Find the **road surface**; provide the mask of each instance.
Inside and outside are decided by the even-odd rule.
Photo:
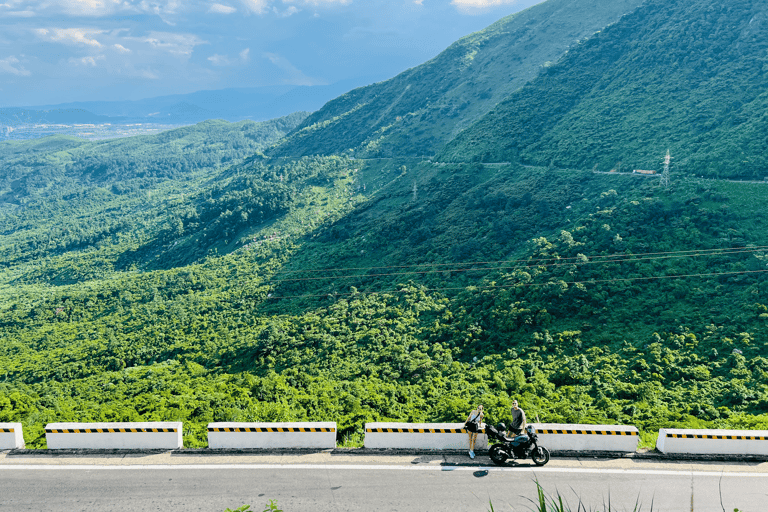
[[[731,512],[736,508],[743,512],[768,511],[768,463],[674,463],[627,459],[555,459],[541,469],[524,462],[515,467],[495,468],[485,456],[471,462],[466,456],[422,455],[361,455],[323,451],[315,453],[211,455],[168,453],[94,456],[10,455],[0,452],[0,511],[137,511],[221,511],[251,505],[250,510],[262,511],[271,499],[283,511],[490,511],[533,511],[537,480],[549,495],[561,494],[574,512],[580,502],[590,511],[606,510],[609,502],[612,511],[645,511],[661,512]]]

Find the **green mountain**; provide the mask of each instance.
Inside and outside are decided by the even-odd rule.
[[[330,102],[307,118],[295,133],[270,153],[276,156],[297,156],[321,154],[353,154],[359,157],[431,156],[460,131],[485,114],[509,94],[537,75],[542,68],[557,60],[571,47],[638,6],[641,0],[551,0],[502,19],[484,30],[462,38],[429,62],[408,70],[387,81],[356,89]]]
[[[127,250],[123,243],[129,241],[131,247],[154,239],[169,226],[168,212],[186,197],[197,194],[200,188],[222,188],[224,181],[220,176],[225,168],[253,157],[294,128],[307,114],[296,114],[264,123],[211,121],[154,135],[94,142],[63,136],[54,136],[32,141],[0,143],[0,158],[3,163],[3,172],[0,176],[0,229],[3,233],[3,242],[0,246],[0,265],[12,272],[29,267],[40,273],[53,258],[64,258],[74,262],[74,268],[60,271],[59,279],[78,281],[86,276],[82,269],[82,251],[106,251],[114,258]],[[96,265],[92,275],[101,275],[123,262],[130,266],[131,259],[123,254],[118,261]]]
[[[702,178],[674,145],[671,182],[665,187],[656,175],[597,172],[578,145],[565,163],[542,155],[573,135],[557,121],[573,113],[574,130],[602,117],[606,103],[578,101],[601,90],[584,79],[595,57],[603,54],[606,80],[625,40],[608,36],[626,26],[638,47],[658,39],[658,26],[677,20],[667,39],[680,48],[728,48],[750,7],[760,23],[763,2],[724,6],[713,1],[685,0],[672,4],[650,1],[577,46],[444,147],[442,161],[424,161],[419,157],[364,158],[332,153],[346,126],[351,140],[367,140],[370,125],[364,105],[316,128],[317,138],[301,126],[303,115],[261,124],[212,122],[161,135],[95,144],[63,137],[0,146],[2,166],[0,229],[0,421],[23,421],[28,446],[43,447],[46,421],[184,420],[186,446],[204,446],[208,421],[338,421],[340,442],[359,446],[365,421],[461,421],[474,403],[484,403],[490,421],[504,420],[513,397],[519,399],[529,416],[547,422],[635,424],[642,429],[642,444],[650,446],[659,427],[768,428],[768,221],[765,215],[768,186],[763,182]],[[666,86],[664,66],[627,68],[628,76],[645,84],[635,95],[640,105]],[[731,67],[727,90],[751,90],[753,77],[737,52],[707,65]],[[759,127],[762,114],[735,109],[729,123]],[[739,35],[738,51],[753,56],[766,34],[758,31],[752,41]],[[547,2],[586,17],[591,1]],[[662,133],[669,120],[648,115],[632,121]],[[690,95],[665,95],[668,112],[678,113]],[[479,47],[472,62],[491,61],[498,46]],[[747,132],[727,130],[723,113],[718,141]],[[724,104],[714,89],[704,89],[713,109]],[[656,163],[667,151],[664,145],[647,150]],[[536,146],[539,135],[554,144]],[[657,59],[647,46],[642,58]],[[496,146],[499,158],[485,157]]]
[[[458,137],[439,157],[447,161],[510,161],[565,168],[596,168],[604,171],[642,169],[659,170],[667,148],[672,153],[675,172],[698,176],[764,180],[768,163],[764,149],[768,135],[765,61],[768,42],[764,28],[768,20],[768,3],[757,0],[714,5],[710,0],[675,2],[652,0],[570,51],[558,64],[548,67],[545,73],[501,102],[492,112]]]

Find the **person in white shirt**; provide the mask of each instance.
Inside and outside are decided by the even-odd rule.
[[[473,460],[475,457],[474,449],[477,436],[480,430],[482,430],[483,426],[482,420],[484,416],[483,409],[483,405],[478,405],[477,408],[471,411],[465,423],[465,427],[467,430],[469,437],[469,455]]]

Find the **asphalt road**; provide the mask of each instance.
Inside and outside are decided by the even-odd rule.
[[[677,464],[619,459],[610,460],[578,459],[553,460],[541,469],[524,463],[514,468],[487,467],[488,460],[471,461],[461,456],[354,456],[323,452],[300,455],[180,456],[171,453],[142,456],[0,456],[0,511],[222,511],[246,505],[259,512],[273,499],[283,511],[489,511],[533,511],[537,480],[549,495],[561,494],[574,512],[580,503],[589,511],[618,511],[731,512],[736,508],[743,512],[762,512],[768,510],[768,464],[681,463]]]

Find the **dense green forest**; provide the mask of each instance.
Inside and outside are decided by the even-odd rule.
[[[765,148],[768,134],[765,116],[768,84],[764,67],[768,45],[765,29],[768,6],[764,0],[753,0],[717,4],[707,0],[676,2],[650,0],[634,12],[572,49],[557,65],[549,66],[540,76],[499,104],[489,115],[461,134],[440,157],[452,161],[520,162],[557,167],[608,170],[661,169],[662,155],[669,148],[679,172],[708,177],[764,180],[768,175]]]
[[[208,421],[337,421],[340,443],[359,446],[365,421],[461,422],[474,403],[484,403],[490,421],[505,420],[512,398],[518,398],[529,417],[544,422],[633,424],[648,446],[659,427],[768,428],[768,183],[711,179],[710,164],[724,170],[719,176],[740,176],[714,147],[688,152],[711,159],[682,158],[674,146],[669,186],[656,175],[595,172],[590,150],[577,146],[553,160],[549,152],[572,135],[557,123],[573,114],[573,129],[611,116],[596,107],[575,116],[584,92],[602,90],[592,85],[558,88],[558,79],[576,80],[599,54],[620,62],[626,45],[656,44],[657,24],[676,23],[665,41],[683,48],[706,36],[707,42],[692,60],[748,22],[746,8],[758,24],[768,10],[766,2],[743,2],[731,7],[701,0],[672,3],[650,2],[574,48],[445,148],[443,162],[403,155],[390,158],[355,158],[307,147],[307,156],[280,156],[284,144],[298,144],[306,113],[262,124],[209,122],[159,135],[94,143],[60,137],[0,145],[0,344],[0,422],[22,422],[28,447],[45,447],[44,425],[56,421],[183,421],[185,446],[205,446]],[[752,68],[734,54],[728,78],[746,93],[754,86]],[[368,122],[351,110],[343,115],[350,137],[367,137]],[[667,84],[638,64],[626,64],[628,77],[646,80],[645,89]],[[730,125],[761,127],[762,114],[733,108]],[[724,128],[705,132],[724,144],[741,131],[726,130],[725,118],[706,114]],[[535,120],[552,128],[539,133],[553,144],[537,146],[528,124]],[[521,150],[484,161],[489,147],[512,148]],[[490,59],[498,47],[479,47],[475,60]],[[755,55],[742,29],[738,52]],[[348,135],[323,132],[330,147]],[[661,162],[666,148],[662,144],[646,154]],[[710,89],[712,109],[725,103]],[[639,147],[629,136],[620,143],[629,150]],[[685,96],[668,110],[671,117],[687,100]],[[720,78],[725,62],[709,62]],[[594,72],[611,80],[611,65]],[[681,139],[698,132],[678,128]],[[657,62],[660,71],[679,67]]]

